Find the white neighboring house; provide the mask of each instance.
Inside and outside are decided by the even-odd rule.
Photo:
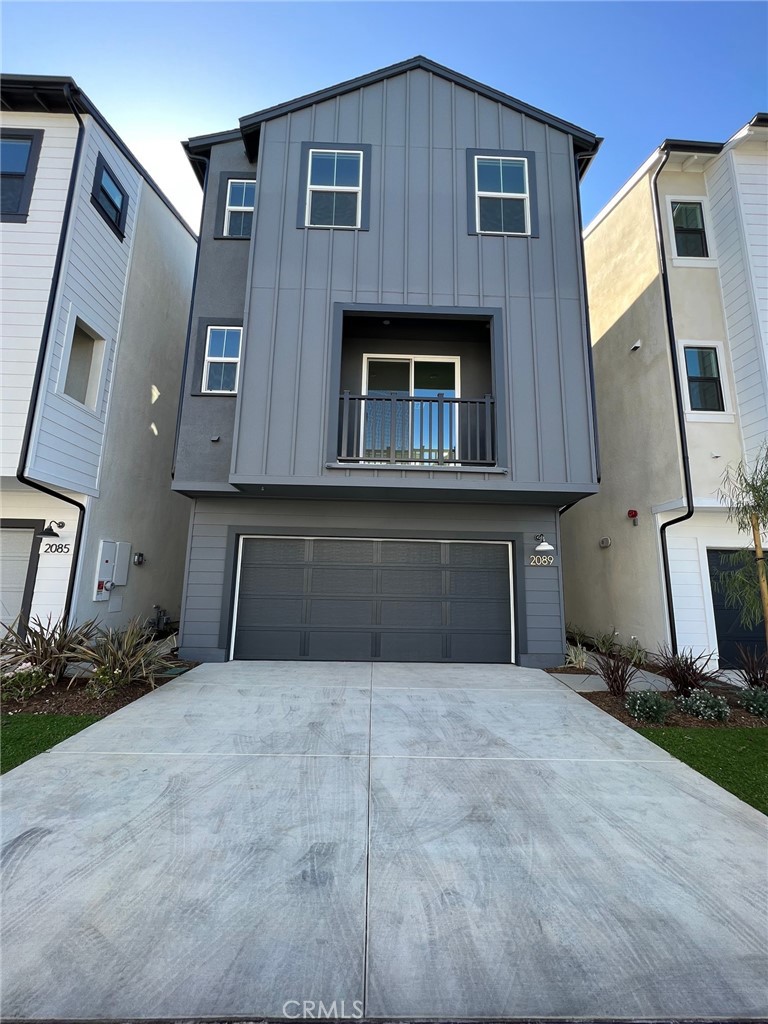
[[[0,621],[7,624],[20,616],[98,618],[106,625],[119,626],[135,615],[149,619],[156,604],[178,619],[189,512],[187,501],[170,490],[172,450],[196,250],[195,235],[73,79],[9,75],[2,78],[0,261],[2,370],[0,572]]]
[[[618,630],[652,648],[664,643],[716,655],[722,667],[733,664],[739,642],[764,649],[763,629],[745,630],[711,580],[717,567],[727,568],[726,552],[752,545],[752,538],[738,534],[716,497],[725,465],[751,459],[768,437],[768,114],[759,114],[725,143],[666,140],[585,230],[585,250],[602,463],[601,492],[579,503],[562,517],[566,618],[590,631]]]

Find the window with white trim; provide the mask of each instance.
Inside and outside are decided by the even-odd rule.
[[[309,149],[305,225],[312,227],[329,227],[360,228],[362,183],[363,177],[363,151]]]
[[[526,158],[476,155],[475,160],[475,199],[477,232],[482,233],[512,235],[530,235],[530,197],[528,177],[528,162]]]
[[[710,254],[708,249],[704,217],[703,203],[696,201],[680,201],[672,200],[671,204],[672,224],[673,226],[676,256],[680,258],[708,259]]]
[[[242,331],[241,327],[210,326],[207,330],[202,392],[210,394],[233,394],[237,392]]]
[[[233,179],[228,181],[226,208],[224,224],[224,235],[228,237],[241,238],[249,238],[251,234],[254,207],[255,203],[255,191],[256,183],[252,180],[241,180]]]
[[[703,346],[685,346],[684,351],[690,406],[692,412],[725,412],[725,402],[717,350],[715,347]]]

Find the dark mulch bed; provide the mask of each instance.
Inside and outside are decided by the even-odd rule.
[[[564,674],[569,675],[594,675],[596,674],[592,668],[578,668],[570,666],[566,666],[564,667],[544,669],[547,673],[560,675]]]
[[[749,728],[765,728],[768,724],[768,720],[749,714],[736,703],[738,691],[730,687],[707,687],[708,691],[725,697],[731,709],[730,718],[723,722],[702,720],[680,712],[674,706],[672,693],[661,693],[662,698],[668,700],[673,707],[661,725],[634,719],[624,709],[625,698],[615,697],[604,691],[582,692],[582,696],[626,725],[636,729],[649,729],[676,726],[691,728],[725,729],[734,727]]]
[[[88,695],[85,691],[88,681],[85,677],[72,680],[65,680],[53,686],[48,687],[24,701],[16,701],[3,697],[2,702],[2,712],[9,714],[45,714],[94,715],[107,716],[152,691],[152,687],[146,682],[135,682],[121,688],[113,695],[99,699]],[[163,685],[171,679],[179,677],[177,673],[170,676],[156,678],[156,688]],[[185,667],[193,668],[193,662]]]

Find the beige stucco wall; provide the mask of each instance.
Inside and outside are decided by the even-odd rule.
[[[195,241],[149,187],[142,188],[130,274],[128,283],[109,410],[99,497],[89,503],[81,570],[77,584],[75,609],[78,618],[99,617],[106,625],[120,626],[134,616],[149,617],[155,603],[165,607],[174,619],[179,617],[188,526],[191,501],[170,491],[174,435],[195,254]],[[92,601],[99,540],[130,541],[134,552],[144,552],[147,564],[129,569],[127,585],[116,589],[109,603]]]
[[[650,175],[645,175],[585,240],[585,247],[602,469],[601,493],[579,503],[561,518],[566,619],[593,632],[615,628],[624,636],[636,635],[648,647],[666,640],[665,604],[659,567],[658,534],[651,507],[683,496],[671,370],[654,228]],[[635,527],[627,516],[629,508],[641,513]],[[599,539],[611,537],[611,547],[600,549]],[[631,350],[639,339],[640,349]]]

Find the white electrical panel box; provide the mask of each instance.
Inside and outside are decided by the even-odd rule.
[[[102,540],[99,545],[98,560],[93,600],[97,602],[108,601],[115,587],[126,586],[131,557],[132,544],[125,542],[117,542],[106,540]]]

